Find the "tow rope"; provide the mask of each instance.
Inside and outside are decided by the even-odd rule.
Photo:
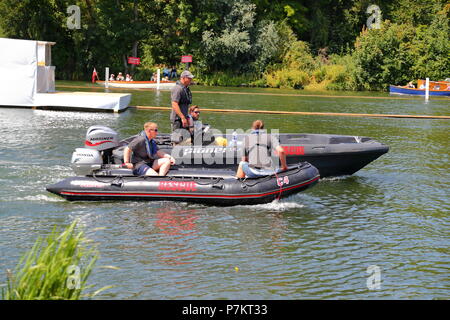
[[[282,185],[284,184],[280,183],[276,170],[275,172],[275,175],[278,186],[279,184],[280,190],[280,191],[278,195],[276,200],[279,201],[281,197],[282,191]]]

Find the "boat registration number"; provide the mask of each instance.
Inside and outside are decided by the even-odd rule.
[[[286,155],[304,155],[304,146],[281,146],[284,148]]]
[[[192,181],[191,182],[171,181],[160,181],[159,183],[158,190],[165,191],[181,191],[190,192],[197,191],[197,183]]]

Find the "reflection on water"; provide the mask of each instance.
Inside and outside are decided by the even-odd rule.
[[[195,215],[195,210],[185,210],[179,211],[169,210],[165,210],[157,209],[157,220],[154,225],[163,233],[170,236],[176,236],[175,238],[185,237],[196,233],[195,226],[196,228],[195,221],[198,218]]]
[[[450,183],[448,121],[431,120],[349,118],[259,115],[269,129],[278,128],[282,132],[324,133],[369,136],[389,145],[391,151],[352,176],[324,179],[311,189],[282,200],[263,205],[222,208],[171,202],[69,202],[46,192],[45,186],[72,175],[69,165],[71,154],[75,148],[83,145],[87,127],[98,124],[105,125],[118,131],[121,137],[127,137],[139,131],[146,120],[156,121],[164,132],[169,130],[168,113],[131,110],[118,114],[82,113],[0,108],[0,134],[2,138],[0,155],[0,271],[14,267],[23,252],[31,246],[37,237],[47,235],[55,225],[62,227],[77,218],[90,239],[97,245],[101,255],[97,265],[115,265],[119,270],[96,269],[89,281],[99,287],[117,285],[97,298],[173,299],[331,299],[448,298],[448,235],[450,230],[448,192]],[[426,106],[420,99],[404,100],[333,99],[329,98],[198,94],[194,94],[194,103],[207,107],[246,108],[260,107],[293,111],[363,112],[445,115],[448,111],[448,100],[431,100]],[[223,132],[228,128],[248,128],[255,116],[243,113],[237,117],[224,114],[203,112],[202,119]],[[170,93],[136,92],[132,93],[136,105],[170,105]],[[366,285],[367,269],[371,264],[381,267],[382,290],[369,291]]]
[[[196,221],[199,217],[195,214],[197,210],[185,210],[177,211],[169,209],[158,208],[154,225],[157,229],[163,235],[162,240],[167,242],[167,247],[159,248],[158,256],[163,264],[171,265],[188,264],[192,263],[191,257],[196,254],[192,246],[190,240],[194,237],[198,231],[196,228]]]

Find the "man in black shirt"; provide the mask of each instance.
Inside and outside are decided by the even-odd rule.
[[[190,83],[194,77],[191,72],[186,70],[182,72],[180,76],[180,80],[176,82],[176,85],[172,88],[171,93],[171,100],[172,110],[170,115],[170,119],[172,127],[172,142],[178,143],[182,141],[183,136],[189,137],[188,126],[189,126],[187,118],[188,118],[189,108],[192,101],[192,94],[189,88]],[[186,133],[185,133],[181,130],[186,130]]]

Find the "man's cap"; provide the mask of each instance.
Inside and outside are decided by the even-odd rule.
[[[180,78],[187,77],[191,79],[194,78],[194,75],[189,71],[186,70],[182,72]]]

